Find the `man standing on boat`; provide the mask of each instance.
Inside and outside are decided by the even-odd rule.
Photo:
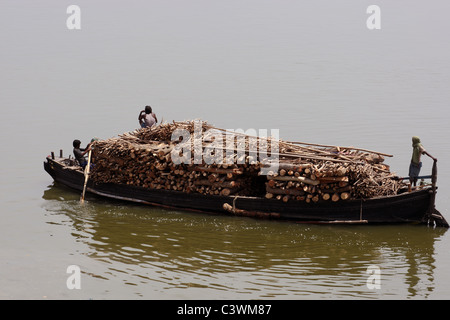
[[[152,112],[152,108],[150,106],[146,106],[145,109],[140,112],[138,119],[139,123],[142,128],[147,128],[151,127],[157,123],[157,119],[156,115]]]
[[[410,165],[409,170],[409,177],[410,183],[414,186],[416,186],[418,177],[422,166],[421,157],[422,154],[425,154],[431,158],[435,161],[437,161],[437,159],[432,156],[426,151],[421,143],[420,138],[416,136],[412,136],[412,143],[413,151]]]

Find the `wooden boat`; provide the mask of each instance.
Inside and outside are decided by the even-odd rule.
[[[131,185],[107,183],[98,184],[88,180],[85,189],[87,193],[103,197],[169,208],[201,212],[294,221],[300,223],[333,224],[394,224],[405,223],[428,224],[445,227],[449,227],[448,223],[435,207],[436,185],[436,162],[433,167],[432,185],[411,191],[403,190],[396,195],[336,202],[320,202],[316,203],[296,202],[283,202],[263,197],[205,195],[193,193],[189,194],[178,191],[152,189]],[[85,175],[79,166],[73,166],[73,159],[62,157],[62,152],[58,158],[53,153],[44,162],[44,168],[56,182],[82,193],[85,183]]]

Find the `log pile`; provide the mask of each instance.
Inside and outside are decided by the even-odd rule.
[[[246,157],[245,162],[241,165],[233,164],[209,165],[204,162],[195,164],[193,160],[188,164],[176,164],[172,161],[171,152],[178,141],[172,142],[171,137],[173,130],[183,128],[193,134],[194,127],[193,122],[183,122],[163,125],[150,129],[141,129],[106,140],[96,141],[93,147],[93,156],[95,164],[90,177],[97,183],[114,183],[140,186],[145,188],[171,190],[189,193],[195,192],[207,195],[251,195],[253,181],[252,177],[257,176],[258,164],[250,165],[250,158]],[[203,122],[203,133],[207,127]]]
[[[292,163],[280,163],[280,170],[276,173],[267,177],[266,188],[266,198],[281,200],[285,202],[292,200],[311,202],[328,201],[333,202],[352,199],[369,198],[380,196],[395,195],[402,186],[402,182],[396,179],[396,176],[390,173],[388,166],[380,164],[361,163],[355,164],[339,163],[339,164],[328,161],[323,162],[294,164]]]
[[[133,185],[153,189],[160,189],[209,195],[234,196],[261,196],[282,201],[302,201],[315,203],[321,201],[340,201],[396,194],[402,184],[383,162],[386,155],[378,152],[348,147],[329,146],[278,140],[278,170],[262,175],[260,170],[268,166],[266,162],[258,160],[252,150],[257,150],[265,143],[271,153],[271,138],[256,138],[230,132],[212,126],[205,122],[184,121],[180,122],[166,123],[150,128],[140,129],[110,139],[96,141],[93,146],[93,157],[95,165],[91,173],[91,178],[97,183],[113,183]],[[203,152],[214,138],[209,136],[210,132],[221,133],[234,139],[245,137],[243,144],[235,144],[231,152],[220,154],[223,160],[211,164],[195,158],[195,148],[199,146]],[[191,150],[190,161],[176,164],[172,158],[174,149],[180,144],[181,140],[173,140],[173,132],[177,129],[185,129],[193,142],[196,126],[200,126],[202,137],[199,144],[191,143]],[[216,147],[231,151],[224,138]]]

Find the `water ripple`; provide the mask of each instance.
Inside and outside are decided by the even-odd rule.
[[[173,292],[174,296],[188,298],[190,290],[195,290],[198,298],[225,298],[229,297],[256,298],[366,298],[380,298],[380,291],[369,290],[367,286],[367,268],[372,265],[379,266],[382,273],[382,295],[386,298],[400,296],[394,287],[401,291],[401,296],[425,296],[434,285],[434,242],[440,239],[440,230],[429,230],[421,226],[381,227],[332,227],[300,225],[222,216],[213,216],[135,206],[117,206],[105,202],[87,203],[82,209],[77,201],[55,200],[47,203],[48,223],[56,228],[70,228],[73,239],[84,246],[85,255],[97,262],[93,271],[89,273],[96,279],[108,279],[117,287],[124,285],[138,296],[152,296],[157,292]]]

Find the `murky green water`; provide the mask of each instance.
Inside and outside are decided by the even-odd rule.
[[[70,193],[67,189],[51,185],[44,194],[47,223],[70,234],[80,253],[87,258],[87,265],[80,266],[86,273],[83,277],[83,286],[92,287],[94,296],[105,294],[109,298],[239,299],[364,298],[431,298],[438,285],[436,248],[444,237],[445,229],[434,229],[422,226],[328,226],[308,225],[215,215],[208,215],[151,208],[143,206],[92,198],[80,205],[78,193]],[[370,266],[378,266],[381,272],[381,289],[370,289],[367,284],[370,274],[366,272]]]

